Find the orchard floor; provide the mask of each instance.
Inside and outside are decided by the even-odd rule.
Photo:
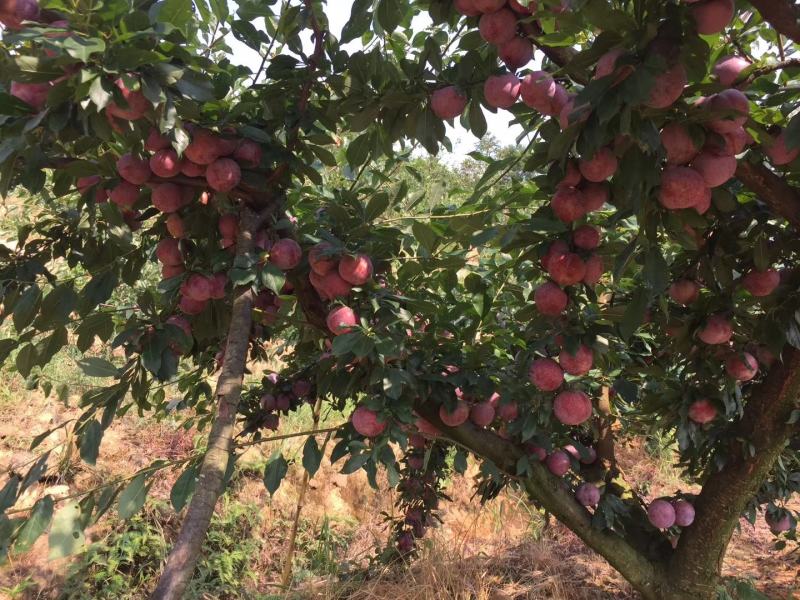
[[[526,599],[624,599],[637,597],[620,577],[569,532],[557,524],[549,523],[511,491],[482,507],[471,501],[472,483],[455,477],[447,490],[454,501],[443,505],[444,523],[424,539],[420,559],[407,570],[374,570],[370,578],[359,577],[362,568],[387,537],[381,512],[392,513],[392,493],[385,488],[374,492],[361,475],[343,476],[326,461],[312,482],[302,511],[291,593],[281,597],[277,590],[292,517],[296,507],[302,472],[293,466],[274,498],[268,496],[261,480],[264,463],[279,446],[277,442],[250,449],[240,462],[240,471],[224,506],[243,506],[256,525],[249,530],[254,540],[243,563],[241,579],[226,591],[206,592],[193,597],[265,599],[277,597],[362,600],[463,599],[497,600]],[[193,433],[128,414],[106,433],[97,466],[90,468],[56,444],[65,440],[63,430],[51,436],[41,447],[52,448],[59,467],[42,487],[57,496],[85,489],[149,464],[155,458],[181,458],[195,446]],[[731,544],[725,566],[725,573],[751,579],[755,587],[772,599],[800,597],[800,551],[775,551],[773,538],[761,521],[754,528],[745,522]],[[33,457],[26,449],[31,436],[79,414],[74,396],[65,404],[27,391],[14,379],[0,396],[0,473]],[[42,537],[28,554],[13,556],[0,570],[0,598],[29,599],[64,598],[65,581],[74,587],[76,559],[48,560],[46,538]],[[675,491],[682,483],[668,463],[666,452],[659,459],[635,441],[620,449],[621,460],[633,480],[648,482],[644,493],[652,496]],[[143,512],[154,522],[165,546],[175,533],[178,521],[164,505],[177,472],[158,480],[149,494],[153,501]],[[101,577],[120,577],[130,593],[115,598],[145,598],[156,577],[130,584],[130,564],[109,575],[110,566],[85,572],[98,580],[94,591],[76,592],[68,598],[105,598],[101,591],[114,580]],[[101,546],[125,528],[112,512],[88,532],[87,540]],[[308,416],[300,414],[283,425],[282,432],[301,431],[308,427]],[[280,443],[286,458],[297,456],[304,438]],[[19,503],[26,507],[42,493],[42,488]],[[342,421],[341,415],[329,415],[326,420],[332,425]]]

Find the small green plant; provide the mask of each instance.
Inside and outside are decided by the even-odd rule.
[[[15,600],[28,597],[27,592],[36,588],[37,586],[36,582],[29,576],[24,579],[13,586],[9,587],[0,587],[0,597],[7,598],[10,600]]]
[[[95,543],[70,570],[59,600],[76,600],[90,598],[97,600],[131,600],[146,597],[161,568],[169,543],[165,536],[165,528],[169,527],[170,512],[166,504],[153,502],[143,511],[125,523],[120,523],[103,539]],[[259,540],[251,535],[258,522],[258,512],[255,506],[226,501],[221,512],[214,517],[204,547],[202,559],[186,594],[189,599],[211,598],[232,599],[245,597],[242,581],[254,578],[254,574],[250,569],[250,558],[259,552]]]
[[[325,517],[317,531],[313,523],[305,522],[298,539],[298,551],[296,555],[296,564],[293,570],[295,581],[307,579],[313,576],[326,575],[341,575],[341,559],[352,537],[352,528],[333,527],[329,518]]]

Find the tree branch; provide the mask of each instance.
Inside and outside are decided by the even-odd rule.
[[[291,152],[295,149],[298,142],[301,123],[308,109],[312,87],[316,77],[318,66],[323,57],[325,39],[328,31],[322,29],[314,13],[312,0],[304,0],[304,4],[309,14],[309,19],[312,30],[312,35],[315,45],[313,52],[307,63],[307,77],[300,91],[298,99],[298,115],[296,124],[290,129],[287,135],[286,150]],[[280,180],[289,170],[288,164],[284,162],[276,167],[275,171],[267,180],[268,185]]]
[[[759,199],[765,203],[773,213],[784,218],[797,229],[800,230],[800,193],[787,182],[784,178],[779,176],[762,164],[758,164],[744,160],[739,160],[737,165],[736,176],[746,187],[758,195]]]
[[[776,63],[768,64],[753,70],[743,79],[735,83],[734,87],[739,88],[745,88],[758,78],[771,73],[788,68],[796,68],[800,67],[800,59],[796,58],[783,60]]]
[[[770,24],[776,31],[791,39],[796,43],[800,43],[800,7],[787,0],[750,0],[750,2],[759,12],[764,20]]]
[[[662,600],[661,590],[667,586],[664,570],[661,565],[651,562],[619,536],[612,532],[597,529],[592,526],[590,513],[577,502],[569,491],[564,489],[562,480],[551,475],[542,464],[534,461],[530,464],[532,475],[520,481],[528,494],[585,542],[591,548],[599,553],[637,589],[645,600]],[[456,428],[447,427],[439,418],[437,409],[420,401],[415,407],[417,412],[447,436],[477,454],[490,460],[505,473],[516,478],[516,466],[523,453],[516,445],[484,429],[477,428],[468,422]]]

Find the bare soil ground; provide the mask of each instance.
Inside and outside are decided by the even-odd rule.
[[[447,490],[454,502],[442,506],[443,525],[426,536],[419,559],[406,570],[388,569],[368,580],[347,584],[347,574],[362,565],[387,538],[381,511],[392,514],[393,494],[386,486],[374,491],[361,474],[346,477],[338,473],[341,463],[333,467],[325,461],[313,480],[303,509],[300,552],[319,544],[321,528],[342,541],[335,559],[339,577],[309,574],[295,584],[292,598],[427,600],[454,599],[504,600],[531,599],[595,600],[636,598],[636,594],[601,558],[585,548],[576,537],[560,525],[548,522],[511,490],[483,507],[472,499],[472,482],[456,476]],[[129,415],[113,425],[104,438],[99,463],[91,469],[67,450],[70,446],[62,428],[41,445],[51,447],[59,465],[46,485],[29,494],[20,504],[29,505],[43,492],[61,496],[95,486],[148,464],[155,458],[180,458],[194,448],[194,433]],[[244,598],[274,598],[302,474],[300,468],[293,468],[273,499],[266,494],[259,471],[278,443],[250,449],[242,459],[246,475],[238,479],[232,495],[239,501],[253,504],[260,513],[260,553],[252,558],[256,580],[242,582]],[[790,547],[780,552],[774,548],[774,539],[761,519],[755,527],[744,522],[731,544],[725,566],[726,574],[753,579],[755,587],[772,598],[788,599],[800,594],[800,553]],[[73,398],[67,407],[55,399],[27,392],[16,384],[0,407],[0,473],[12,465],[21,465],[35,456],[25,449],[32,435],[78,415]],[[13,557],[0,571],[0,598],[57,598],[71,559],[48,561],[46,540],[43,536],[29,553]],[[646,452],[636,441],[620,448],[621,461],[633,480],[648,482],[650,495],[674,492],[680,481],[676,473]],[[166,500],[177,472],[158,479],[150,495]],[[91,530],[89,539],[100,540],[110,529],[105,521]],[[304,439],[282,444],[287,457],[297,452]],[[164,524],[165,535],[172,536],[179,520],[170,517]],[[305,423],[287,424],[300,430]]]

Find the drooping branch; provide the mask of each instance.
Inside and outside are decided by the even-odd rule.
[[[168,557],[158,585],[151,596],[151,600],[177,600],[182,598],[194,571],[218,498],[223,493],[225,475],[231,455],[237,411],[240,400],[244,373],[246,365],[252,319],[253,296],[249,285],[236,289],[221,373],[219,377],[215,396],[218,400],[217,412],[210,432],[207,450],[200,469],[195,493],[190,503],[178,537]],[[256,226],[259,217],[245,207],[241,210],[240,231],[237,243],[237,255],[243,256],[253,251]]]
[[[570,493],[564,489],[562,480],[553,476],[538,462],[531,461],[531,476],[520,479],[521,483],[529,495],[603,557],[629,581],[642,595],[645,600],[657,600],[664,597],[661,592],[667,585],[663,567],[650,561],[621,537],[611,532],[598,529],[592,526],[590,513],[576,501]],[[419,401],[415,408],[427,420],[433,424],[449,438],[492,462],[505,473],[515,477],[517,461],[523,456],[523,452],[513,443],[500,437],[489,431],[475,427],[468,422],[455,428],[444,425],[433,407]]]
[[[773,465],[790,440],[795,428],[790,422],[790,417],[800,398],[800,351],[791,347],[786,353],[782,364],[776,365],[752,393],[745,408],[743,417],[732,433],[730,444],[723,450],[726,463],[722,470],[708,476],[695,503],[696,517],[692,526],[684,530],[670,566],[674,581],[687,584],[680,592],[705,597],[711,595],[719,573],[728,543],[748,502],[753,498],[767,477]]]
[[[775,30],[796,42],[800,44],[800,6],[788,0],[750,0],[750,2],[759,12],[764,20],[770,24]]]
[[[750,190],[758,195],[763,202],[768,205],[775,214],[784,218],[800,230],[800,193],[783,178],[777,175],[764,166],[743,160],[739,160],[736,173],[736,177]],[[560,48],[554,48],[538,43],[534,39],[534,43],[556,64],[563,68],[574,80],[584,83],[587,79],[583,73],[577,73],[569,69],[569,64],[575,54],[559,52]],[[753,5],[760,9],[759,5],[764,4],[782,15],[784,20],[789,19],[785,13],[788,8],[794,15],[793,22],[797,28],[798,37],[793,39],[800,40],[800,24],[797,20],[800,16],[800,9],[778,0],[752,0]],[[795,66],[795,60],[782,61],[780,68]],[[782,9],[779,5],[785,5]],[[766,15],[765,19],[770,20]]]

